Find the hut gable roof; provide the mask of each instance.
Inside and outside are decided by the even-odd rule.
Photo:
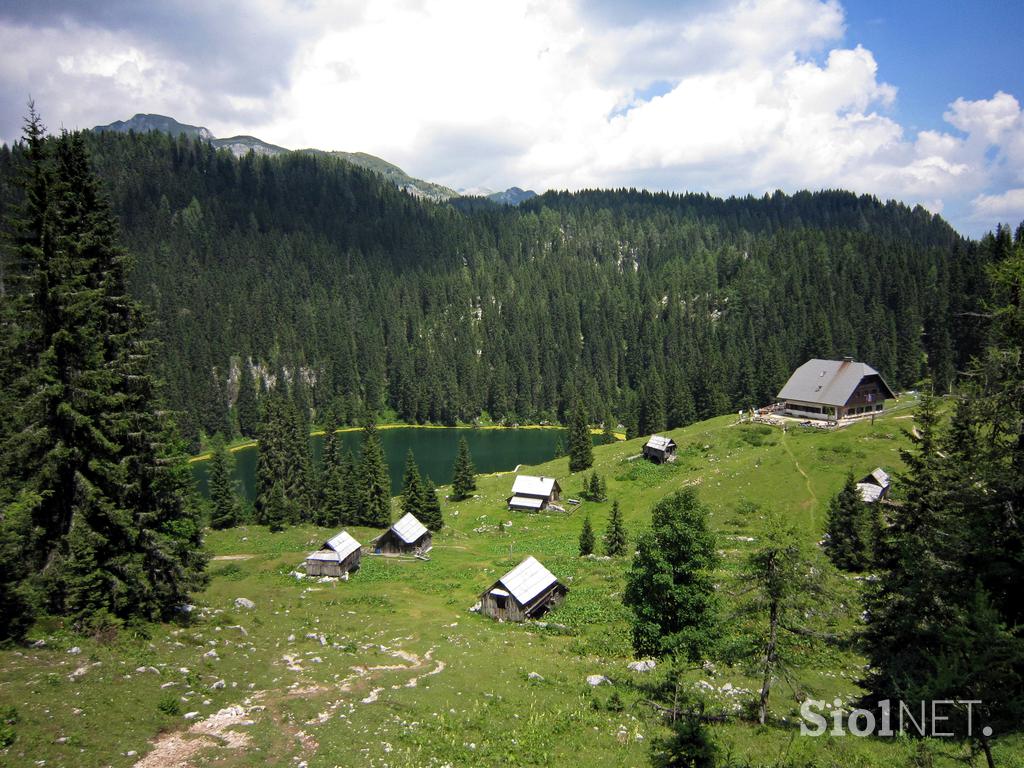
[[[320,552],[331,551],[336,554],[337,560],[343,560],[362,546],[346,531],[342,531],[333,537],[324,544]],[[313,558],[316,559],[329,559],[327,558]]]
[[[778,395],[778,400],[792,400],[836,406],[845,405],[861,381],[867,376],[877,376],[884,396],[893,399],[895,395],[878,372],[867,364],[853,361],[849,359],[837,361],[833,360],[811,359],[796,369]]]
[[[863,502],[868,503],[873,503],[878,501],[882,496],[884,488],[875,484],[874,483],[857,483],[857,489]]]
[[[532,556],[529,556],[518,565],[502,577],[498,583],[502,586],[522,605],[526,605],[559,580]]]
[[[671,447],[675,446],[674,441],[670,438],[659,435],[652,435],[646,443],[645,447],[660,451],[664,451]]]
[[[884,489],[890,485],[890,477],[882,468],[878,467],[862,479],[860,482],[866,484],[874,484]]]
[[[412,513],[408,513],[391,526],[391,530],[406,544],[413,544],[429,531]]]
[[[557,483],[554,478],[546,477],[540,477],[525,475],[518,475],[515,480],[512,489],[513,496],[538,496],[547,497],[551,495]]]

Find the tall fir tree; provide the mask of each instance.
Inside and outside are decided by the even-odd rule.
[[[861,571],[869,568],[872,562],[876,532],[872,507],[863,501],[852,474],[848,474],[843,487],[829,502],[826,529],[828,535],[824,548],[829,558],[836,567],[849,571]]]
[[[441,529],[444,525],[443,514],[441,504],[437,494],[436,487],[430,477],[427,475],[424,485],[424,501],[422,511],[421,522],[430,530],[435,532]]]
[[[591,467],[593,463],[593,456],[592,443],[586,416],[582,401],[577,400],[573,410],[570,422],[568,438],[569,468],[571,472],[582,471]]]
[[[618,500],[616,499],[613,503],[607,528],[604,537],[605,554],[610,557],[617,557],[626,554],[628,541]]]
[[[453,467],[453,499],[458,500],[468,498],[476,488],[475,470],[466,440],[463,436],[459,442],[457,455]]]
[[[10,332],[3,341],[3,360],[20,360],[13,370],[4,372],[2,401],[14,406],[3,422],[3,474],[6,494],[20,498],[19,511],[29,514],[34,530],[22,567],[46,611],[66,613],[86,627],[98,616],[158,618],[167,615],[205,581],[199,506],[168,415],[159,405],[152,368],[152,343],[146,336],[142,308],[127,291],[128,256],[118,244],[117,225],[90,167],[82,135],[65,133],[55,139],[44,139],[41,122],[32,112],[26,128],[25,209],[11,225],[17,247],[11,297],[4,301],[3,319]]]
[[[595,541],[595,537],[589,514],[587,514],[584,518],[579,539],[579,553],[581,557],[587,556],[594,553]]]
[[[418,466],[415,460],[413,451],[410,447],[407,453],[403,477],[401,507],[403,514],[411,514],[423,523],[424,509],[426,503],[425,490]]]
[[[385,528],[391,525],[391,503],[390,480],[379,433],[373,420],[367,422],[363,429],[358,470],[361,509],[359,511],[359,523],[371,527]]]
[[[239,521],[239,506],[233,474],[233,462],[222,436],[218,434],[214,439],[212,454],[209,460],[208,482],[211,511],[210,526],[215,529],[223,529],[235,526]]]

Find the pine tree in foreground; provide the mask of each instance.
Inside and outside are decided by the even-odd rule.
[[[453,468],[453,500],[467,499],[476,488],[475,469],[470,455],[467,441],[463,436],[459,442],[457,456]]]
[[[825,546],[826,553],[836,567],[849,571],[861,571],[870,567],[874,540],[873,522],[874,518],[871,510],[861,497],[852,474],[848,474],[843,487],[829,503],[826,528],[828,536]]]
[[[425,479],[424,492],[424,500],[422,511],[421,521],[430,531],[437,531],[441,529],[444,524],[441,504],[437,494],[436,487],[429,476]]]
[[[212,455],[210,459],[208,479],[209,495],[212,507],[210,524],[213,529],[223,529],[235,526],[239,521],[239,506],[236,494],[231,456],[222,437],[218,434],[215,438]]]
[[[605,554],[611,557],[616,557],[626,554],[628,542],[618,501],[617,498],[613,503],[607,528],[604,539]]]
[[[579,539],[579,552],[581,557],[593,554],[595,543],[595,538],[589,514],[587,514],[584,519]]]
[[[23,531],[21,575],[31,602],[13,602],[25,616],[4,618],[4,627],[24,626],[29,613],[36,608],[71,616],[82,628],[133,617],[154,619],[166,616],[205,583],[200,508],[172,422],[158,401],[152,367],[152,343],[145,336],[142,309],[127,291],[128,256],[117,244],[117,224],[91,171],[82,135],[65,133],[56,139],[44,139],[42,124],[32,112],[26,126],[23,185],[27,200],[17,220],[10,223],[17,249],[6,279],[11,291],[3,303],[3,323],[14,323],[1,341],[0,359],[21,361],[1,375],[0,402],[11,406],[2,419],[4,444],[0,450],[0,493],[17,500],[13,513],[0,515],[0,543]]]
[[[570,422],[568,439],[569,463],[570,472],[582,471],[591,467],[593,463],[592,443],[585,412],[581,401],[577,400]]]
[[[369,420],[363,430],[358,473],[360,492],[358,496],[362,506],[358,514],[359,523],[371,527],[385,528],[391,526],[391,504],[390,479],[379,433],[374,422]]]
[[[424,508],[426,502],[423,482],[411,447],[407,453],[406,461],[403,478],[403,484],[401,504],[403,514],[411,514],[422,521]]]

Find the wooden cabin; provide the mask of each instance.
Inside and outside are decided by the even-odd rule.
[[[340,577],[359,569],[361,554],[361,545],[347,531],[343,531],[324,543],[320,550],[310,554],[305,561],[305,571],[310,576],[319,576]]]
[[[539,511],[545,509],[549,503],[560,501],[561,489],[556,479],[548,477],[540,477],[525,475],[517,475],[512,488],[512,495],[508,500],[508,508],[512,510]]]
[[[810,360],[796,369],[778,395],[777,400],[786,415],[802,418],[821,420],[837,420],[882,412],[886,399],[896,398],[895,394],[876,370],[864,363],[856,362],[849,356],[838,361],[815,359]]]
[[[414,515],[408,513],[395,523],[386,531],[371,542],[374,554],[387,556],[410,555],[425,555],[432,547],[432,534]]]
[[[676,456],[676,452],[677,444],[670,438],[659,435],[652,435],[644,446],[643,451],[644,458],[655,463],[664,463],[674,461]]]
[[[497,581],[480,596],[480,612],[493,618],[508,621],[519,621],[538,618],[563,601],[569,589],[563,584],[534,557],[529,556]]]
[[[881,468],[879,467],[860,480],[857,484],[857,488],[860,494],[862,501],[866,503],[875,503],[885,498],[889,490],[891,483],[889,475]]]

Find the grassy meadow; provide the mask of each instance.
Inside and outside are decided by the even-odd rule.
[[[0,650],[0,706],[15,707],[14,742],[0,751],[0,764],[12,766],[374,766],[648,766],[650,745],[668,731],[648,702],[645,688],[664,675],[664,664],[649,673],[630,672],[629,617],[620,600],[628,559],[578,558],[576,541],[585,512],[601,538],[613,499],[619,499],[631,538],[648,523],[651,505],[678,488],[694,484],[711,511],[724,561],[719,582],[726,610],[727,635],[743,636],[745,618],[733,618],[739,563],[756,545],[764,516],[742,502],[774,508],[796,521],[810,543],[821,539],[827,503],[850,469],[861,476],[876,466],[898,472],[909,410],[837,432],[734,424],[734,415],[669,432],[679,445],[679,461],[663,468],[626,458],[641,452],[642,439],[595,448],[595,470],[607,478],[609,502],[587,503],[569,515],[506,511],[512,474],[479,477],[478,497],[458,503],[444,502],[447,527],[436,536],[430,562],[363,557],[363,567],[346,582],[296,578],[300,562],[332,532],[307,525],[275,534],[256,526],[209,533],[211,583],[183,622],[122,631],[116,638],[83,638],[43,622],[31,636],[46,645]],[[967,748],[952,742],[799,735],[797,697],[781,682],[771,696],[772,723],[761,728],[743,719],[712,727],[728,766],[964,766]],[[469,611],[480,592],[530,553],[571,587],[567,600],[540,623],[499,624]],[[860,613],[858,580],[836,577],[839,642],[799,647],[799,687],[819,699],[854,699],[864,663],[848,640]],[[710,711],[744,712],[756,696],[758,682],[747,667],[721,664],[689,673],[689,682],[707,693]],[[559,477],[565,497],[579,497],[585,473],[570,475],[564,458],[523,471]],[[1024,766],[1024,740],[996,740],[997,765]],[[349,529],[364,544],[375,531]],[[609,682],[592,688],[588,675],[604,675]],[[252,600],[254,608],[237,607],[236,598]]]

